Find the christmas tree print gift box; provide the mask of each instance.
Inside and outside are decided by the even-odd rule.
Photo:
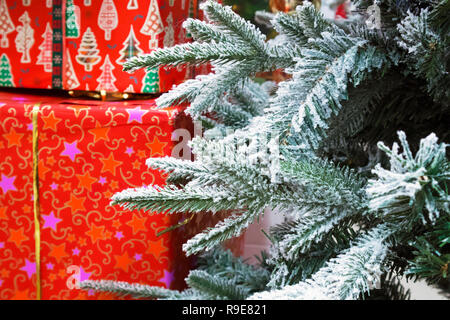
[[[27,95],[16,96],[12,93],[0,93],[0,299],[103,299],[115,297],[78,289],[78,280],[106,279],[161,286],[181,290],[193,259],[185,257],[181,249],[181,244],[205,227],[217,222],[209,220],[210,215],[200,215],[183,227],[157,236],[162,231],[186,218],[179,215],[168,215],[138,211],[130,212],[118,206],[110,206],[110,198],[114,193],[127,188],[151,184],[163,184],[165,177],[162,172],[150,170],[145,164],[146,158],[170,155],[176,142],[171,137],[177,127],[189,128],[190,121],[179,114],[180,108],[155,110],[153,99],[133,105],[133,102],[98,102]]]
[[[181,23],[188,18],[197,16],[197,0],[13,0],[0,0],[0,86],[35,88],[53,88],[71,90],[148,93],[167,92],[174,84],[178,84],[193,76],[192,70],[183,67],[173,68],[158,68],[147,70],[141,70],[132,74],[122,71],[123,64],[128,58],[163,47],[169,47],[189,40]]]

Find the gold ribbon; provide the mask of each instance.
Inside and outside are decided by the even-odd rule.
[[[38,160],[38,138],[39,134],[38,129],[38,118],[40,103],[38,103],[33,106],[32,115],[32,119],[33,129],[32,133],[33,137],[33,176],[34,214],[35,236],[35,249],[36,271],[36,299],[41,301],[41,284],[40,261],[40,218],[39,195],[39,183]]]

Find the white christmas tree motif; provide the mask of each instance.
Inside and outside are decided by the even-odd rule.
[[[124,92],[129,93],[135,93],[135,90],[132,84],[130,84],[125,90]]]
[[[23,5],[26,6],[30,6],[31,2],[31,0],[22,0]]]
[[[160,15],[159,8],[158,4],[156,0],[151,0],[151,1],[145,22],[142,27],[140,31],[142,34],[150,36],[149,47],[150,51],[152,49],[158,48],[158,42],[157,35],[164,31],[164,26]]]
[[[99,14],[98,19],[98,25],[101,29],[105,31],[105,40],[111,40],[111,31],[117,27],[118,23],[118,13],[113,0],[103,0]]]
[[[123,43],[124,46],[120,52],[120,56],[116,61],[117,64],[123,65],[124,62],[128,59],[143,53],[143,50],[139,48],[139,44],[140,44],[135,35],[134,30],[132,25],[131,24],[130,31],[130,32],[127,38]]]
[[[80,10],[79,6],[74,5],[74,4],[73,0],[67,0],[66,5],[65,13],[66,23],[65,33],[67,38],[78,38],[80,34],[80,24],[81,26],[80,17]]]
[[[105,58],[105,60],[103,64],[100,68],[102,70],[102,74],[100,76],[97,80],[99,84],[96,89],[98,91],[104,90],[110,92],[118,91],[117,87],[113,84],[116,80],[116,79],[113,74],[113,71],[115,68],[111,62],[108,53]]]
[[[30,25],[31,20],[29,16],[26,10],[19,19],[23,26],[18,26],[16,29],[18,33],[15,39],[16,49],[19,53],[23,53],[20,61],[22,63],[30,63],[31,61],[29,52],[34,43],[34,31]]]
[[[52,0],[46,0],[46,7],[51,8],[52,6]]]
[[[5,87],[14,87],[15,85],[13,80],[13,76],[11,72],[11,66],[10,61],[7,55],[6,54],[2,54],[0,58],[0,86]]]
[[[138,5],[137,0],[129,0],[128,4],[127,5],[127,9],[130,10],[134,10],[138,9]]]
[[[91,0],[84,0],[84,5],[86,6],[90,6],[91,4]]]
[[[39,45],[40,52],[36,64],[45,66],[44,67],[44,71],[47,72],[52,72],[52,56],[53,34],[52,29],[49,22],[48,22],[44,33],[42,36],[44,39],[40,46]]]
[[[82,37],[82,40],[76,57],[76,61],[84,66],[85,71],[92,71],[92,66],[100,62],[101,58],[98,54],[100,49],[97,49],[97,44],[94,33],[91,31],[90,27],[88,27]]]
[[[10,17],[7,4],[6,5],[6,0],[1,0],[0,5],[0,34],[1,36],[0,47],[5,48],[9,47],[9,42],[7,37],[7,33],[8,34],[15,30],[15,27]]]
[[[173,24],[173,19],[172,12],[170,12],[166,20],[167,24],[167,25],[164,29],[165,33],[164,38],[164,42],[163,40],[164,47],[171,47],[175,45],[175,40]]]
[[[80,84],[73,67],[72,61],[71,59],[69,50],[67,48],[66,55],[66,56],[64,68],[65,78],[65,82],[67,89],[71,90],[77,88]]]

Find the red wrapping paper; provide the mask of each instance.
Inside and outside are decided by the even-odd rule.
[[[160,172],[148,169],[145,164],[146,158],[170,155],[175,142],[170,139],[176,127],[189,128],[190,122],[180,114],[180,108],[154,110],[154,100],[122,102],[100,102],[7,93],[0,94],[0,299],[36,299],[36,269],[33,212],[32,143],[32,109],[37,102],[41,102],[38,118],[38,161],[40,206],[41,262],[42,299],[117,299],[114,295],[82,291],[73,287],[75,279],[106,279],[161,286],[174,289],[185,288],[184,279],[195,261],[182,253],[180,245],[200,230],[214,223],[208,214],[199,214],[187,225],[158,237],[156,233],[186,218],[176,214],[169,216],[155,213],[133,212],[109,204],[111,195],[126,188],[152,184],[163,184],[165,176]],[[238,239],[229,244],[237,255],[242,250],[242,242]]]
[[[187,17],[197,17],[197,0],[151,0],[147,1],[129,0],[17,0],[0,0],[0,86],[35,88],[55,88],[69,90],[79,90],[116,92],[151,93],[165,92],[193,75],[192,71],[182,67],[174,68],[161,68],[150,70],[141,70],[131,74],[122,71],[124,60],[138,54],[148,53],[157,48],[168,47],[189,41],[182,24]]]

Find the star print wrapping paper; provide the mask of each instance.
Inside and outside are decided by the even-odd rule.
[[[9,87],[42,88],[53,88],[71,90],[141,93],[152,93],[167,92],[174,85],[193,77],[199,70],[183,67],[140,70],[131,74],[122,71],[123,64],[128,58],[160,48],[191,41],[181,23],[189,17],[198,17],[198,0],[192,0],[26,0],[0,0],[0,86]]]
[[[42,299],[117,299],[114,295],[78,290],[73,280],[106,279],[161,286],[174,289],[184,289],[184,279],[196,258],[186,258],[181,249],[181,244],[204,228],[217,223],[207,214],[199,214],[187,225],[158,237],[155,234],[185,219],[183,215],[168,215],[125,210],[118,206],[109,206],[110,198],[114,193],[127,188],[151,184],[164,184],[164,173],[146,168],[146,158],[170,155],[175,142],[171,138],[175,128],[186,128],[192,131],[190,120],[180,114],[180,108],[154,110],[154,100],[119,102],[104,102],[0,92],[0,299],[36,299],[36,262],[32,163],[33,159],[32,136],[32,108],[40,101],[38,117],[38,150],[40,257]],[[242,241],[238,237],[227,245],[238,255],[242,249]]]

